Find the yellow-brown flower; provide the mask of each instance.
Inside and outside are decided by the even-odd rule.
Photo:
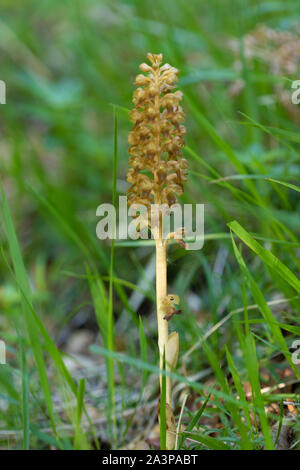
[[[144,63],[139,66],[143,74],[137,75],[135,83],[138,87],[134,93],[133,100],[135,107],[130,113],[130,118],[134,125],[128,137],[130,158],[129,163],[130,168],[127,175],[127,180],[131,185],[127,192],[129,205],[136,203],[150,207],[150,203],[173,205],[176,201],[176,196],[180,196],[184,190],[184,185],[188,164],[186,159],[182,158],[181,150],[184,144],[183,136],[186,132],[183,124],[184,120],[184,114],[180,102],[183,94],[179,91],[174,91],[177,78],[178,70],[168,64],[161,65],[162,59],[162,54],[155,54],[147,53],[151,65]]]

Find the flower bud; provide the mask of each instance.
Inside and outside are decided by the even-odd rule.
[[[157,113],[157,112],[154,107],[148,107],[147,110],[147,117],[150,119],[154,119],[156,117]]]
[[[148,84],[149,82],[149,78],[144,76],[145,75],[140,74],[136,77],[135,84],[138,86],[144,86]]]
[[[149,64],[143,63],[139,66],[139,67],[141,71],[145,73],[147,72],[151,72],[152,70],[151,66],[147,65]]]

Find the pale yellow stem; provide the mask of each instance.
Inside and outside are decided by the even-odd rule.
[[[158,334],[158,342],[160,357],[160,369],[163,369],[163,354],[166,354],[168,338],[168,321],[164,319],[165,313],[163,306],[163,301],[167,295],[167,270],[166,251],[166,247],[163,240],[160,238],[156,240],[156,290],[157,312]],[[171,406],[171,382],[169,376],[166,379],[166,403]],[[160,387],[162,380],[162,376],[160,373]]]

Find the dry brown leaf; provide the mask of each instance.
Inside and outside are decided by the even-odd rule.
[[[171,408],[169,404],[166,404],[166,425],[167,431],[166,442],[166,446],[167,450],[173,450],[175,446],[176,434],[176,425],[174,416]]]

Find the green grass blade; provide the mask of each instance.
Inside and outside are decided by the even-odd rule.
[[[233,380],[239,397],[240,397],[243,402],[246,402],[246,398],[245,394],[240,378],[238,371],[227,347],[226,345],[225,347],[226,355],[229,368]],[[244,410],[245,415],[246,419],[249,429],[251,429],[252,423],[251,425],[251,420],[249,411],[247,407],[245,407]]]
[[[144,363],[148,361],[147,350],[147,341],[141,317],[139,317],[139,335],[141,354],[141,359]],[[142,393],[147,381],[148,374],[147,370],[143,369],[142,370],[141,389],[141,393]]]
[[[23,450],[29,450],[30,446],[30,431],[29,408],[29,380],[26,360],[26,356],[23,338],[19,338],[21,361],[22,383],[22,406],[23,428]]]
[[[18,283],[18,279],[15,279],[20,291],[22,301],[24,302],[21,304],[27,307],[32,316],[33,322],[33,327],[38,328],[44,341],[47,352],[51,356],[54,363],[71,390],[76,397],[77,391],[76,385],[63,360],[59,351],[51,339],[46,330],[43,324],[36,313],[30,301],[27,297],[22,288]],[[99,449],[99,444],[94,427],[87,412],[85,405],[83,405],[85,415],[89,423],[95,442],[96,448]],[[58,438],[56,430],[53,430],[56,437]],[[7,262],[8,269],[11,268]],[[6,263],[7,261],[5,257]]]
[[[296,366],[292,362],[290,353],[285,340],[282,334],[280,329],[277,325],[272,311],[266,301],[262,293],[254,279],[250,273],[243,259],[241,254],[238,249],[234,240],[232,236],[232,242],[234,250],[235,255],[244,276],[251,291],[253,297],[264,319],[272,332],[273,336],[277,343],[281,351],[284,355],[297,376],[299,376]]]
[[[182,446],[184,442],[186,436],[185,435],[186,431],[187,433],[191,431],[192,431],[194,427],[195,427],[203,413],[207,405],[211,395],[210,393],[206,398],[204,402],[200,408],[195,414],[187,426],[184,433],[181,434],[178,445],[178,449],[180,449]]]
[[[274,183],[279,184],[288,188],[294,190],[298,192],[300,192],[300,187],[286,182],[281,181],[271,178],[266,178],[266,180]]]
[[[10,254],[13,264],[16,279],[20,289],[24,292],[29,302],[24,302],[22,297],[22,308],[25,316],[25,320],[27,331],[38,371],[41,385],[43,391],[45,402],[49,415],[52,427],[57,438],[55,422],[53,411],[53,407],[50,389],[45,361],[43,355],[43,349],[37,328],[32,316],[31,308],[31,294],[28,279],[16,233],[5,196],[3,188],[1,190],[2,198],[1,205],[3,216],[4,224],[6,231]]]
[[[116,352],[108,351],[107,349],[94,344],[90,346],[90,349],[93,353],[103,355],[101,356],[107,357],[112,356],[115,361],[127,364],[139,370],[139,371],[144,368],[148,371],[156,375],[157,375],[161,372],[162,374],[171,378],[174,382],[177,381],[181,383],[187,384],[190,388],[194,390],[201,395],[204,393],[211,393],[222,400],[230,402],[236,405],[240,408],[246,407],[251,408],[251,405],[247,402],[242,403],[242,400],[234,398],[232,395],[218,389],[219,388],[210,389],[212,388],[207,386],[199,382],[192,381],[181,375],[177,373],[161,370],[158,366],[143,362],[139,359],[123,354]]]
[[[114,351],[114,314],[113,307],[114,263],[114,237],[111,241],[111,252],[109,278],[109,299],[108,310],[107,333],[107,347],[109,351]],[[114,361],[112,357],[108,357],[108,406],[112,419],[112,434],[114,442],[116,443],[117,435],[115,409],[115,395],[114,372]],[[116,188],[117,170],[118,146],[118,131],[117,112],[114,107],[114,142],[113,165],[113,175],[112,202],[115,209],[117,206],[117,192]],[[113,234],[116,230],[116,227],[114,227]]]
[[[234,450],[230,446],[224,443],[220,440],[216,438],[206,435],[200,434],[186,433],[184,437],[189,438],[202,444],[213,450],[224,450],[228,451],[229,450]]]
[[[289,268],[282,263],[278,258],[259,244],[237,221],[231,221],[228,225],[231,230],[251,249],[271,268],[284,280],[290,284],[296,291],[300,293],[300,281]]]

